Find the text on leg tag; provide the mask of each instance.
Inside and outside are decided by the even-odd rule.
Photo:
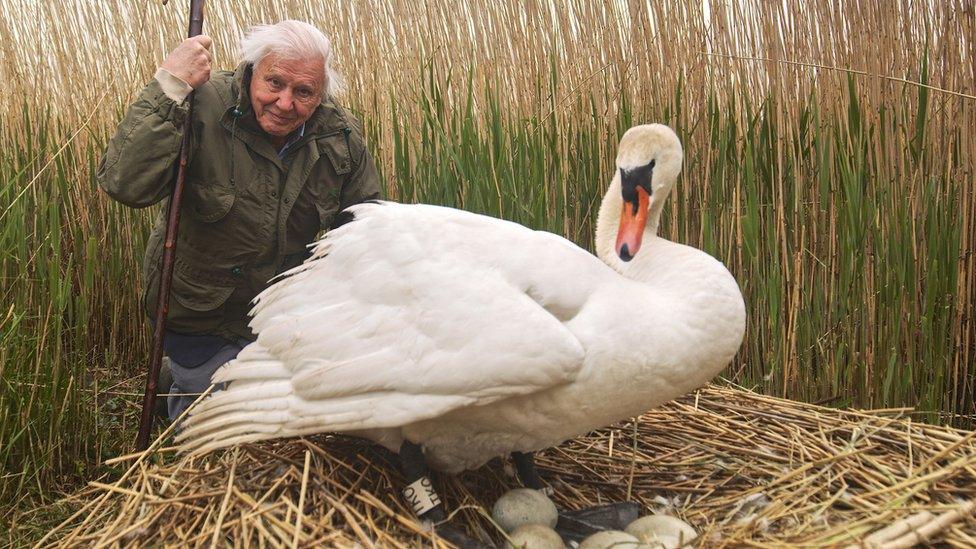
[[[404,497],[417,516],[423,515],[441,503],[440,499],[433,487],[429,478],[424,476],[409,485],[405,488],[403,493]]]

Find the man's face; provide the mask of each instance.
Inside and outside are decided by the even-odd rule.
[[[283,138],[298,128],[309,118],[320,103],[325,83],[324,64],[321,58],[298,60],[281,59],[276,54],[268,54],[254,67],[250,85],[250,94],[251,104],[258,123],[263,130],[274,137]]]

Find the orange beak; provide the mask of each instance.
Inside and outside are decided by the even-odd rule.
[[[648,215],[649,195],[642,187],[636,187],[637,204],[624,200],[620,219],[620,223],[615,248],[618,256],[625,262],[630,261],[639,250]]]

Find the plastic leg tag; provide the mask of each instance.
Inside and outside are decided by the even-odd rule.
[[[402,494],[418,517],[429,511],[441,503],[438,495],[434,489],[429,478],[425,476],[407,486]]]

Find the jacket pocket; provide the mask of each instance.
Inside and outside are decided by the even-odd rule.
[[[167,316],[167,328],[180,333],[209,333],[219,328],[224,316],[224,305],[235,290],[235,286],[227,281],[220,281],[204,276],[181,260],[177,254],[169,296],[169,312]],[[150,319],[155,318],[160,279],[160,269],[158,265],[151,269],[145,284],[143,299],[144,310]]]
[[[187,180],[184,191],[186,198],[186,209],[192,217],[200,221],[210,223],[218,221],[227,215],[233,206],[236,198],[235,189],[229,186],[201,180]]]
[[[223,305],[233,292],[235,288],[234,281],[222,274],[212,273],[202,269],[196,268],[177,258],[173,275],[172,296],[181,306],[192,311],[199,312],[214,311]]]
[[[328,157],[335,172],[338,176],[343,176],[349,174],[352,170],[353,166],[352,161],[352,156],[346,131],[340,131],[326,136],[317,140],[317,143],[320,153]]]

